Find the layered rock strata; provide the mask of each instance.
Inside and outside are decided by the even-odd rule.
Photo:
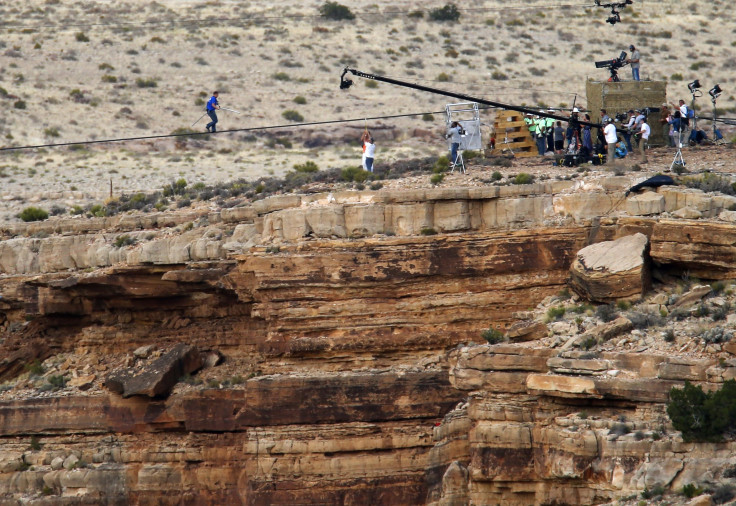
[[[686,190],[669,190],[621,200],[630,179],[610,178],[589,191],[572,192],[573,182],[505,187],[280,196],[232,209],[3,226],[0,253],[1,380],[14,379],[32,363],[62,353],[105,356],[95,374],[74,375],[80,387],[0,400],[0,495],[10,503],[22,497],[53,504],[137,503],[146,504],[274,504],[291,503],[418,504],[472,496],[485,500],[612,497],[613,491],[584,463],[597,458],[588,439],[569,465],[552,463],[566,443],[555,426],[539,433],[533,423],[585,401],[604,409],[661,409],[661,401],[615,376],[581,382],[564,372],[550,384],[547,351],[492,353],[509,362],[486,375],[455,364],[452,376],[444,353],[457,345],[479,340],[480,332],[491,327],[504,329],[514,320],[512,313],[529,309],[564,286],[576,252],[587,245],[640,232],[647,236],[656,268],[688,266],[674,239],[684,240],[699,269],[717,278],[730,276],[736,266],[730,254],[732,225],[714,219],[697,222],[700,234],[682,235],[693,223],[656,216],[682,206],[701,206],[703,216],[719,216],[731,203],[727,199]],[[134,349],[148,344],[164,351],[183,341],[205,355],[217,349],[242,381],[217,382],[218,387],[177,386],[168,398],[119,397],[98,385],[113,369],[129,367]],[[475,412],[508,413],[508,427],[480,425],[469,441],[502,442],[500,447],[471,458],[467,433],[476,422]],[[552,474],[564,484],[554,496],[551,477],[538,473],[534,457],[543,466],[558,466]],[[539,335],[539,327],[518,334],[520,340]],[[516,452],[519,437],[530,442],[524,453]],[[581,371],[581,367],[562,362],[557,370]],[[610,367],[585,365],[596,374]]]

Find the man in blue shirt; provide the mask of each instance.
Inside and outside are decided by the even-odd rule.
[[[218,120],[215,110],[220,108],[219,103],[217,99],[219,95],[219,91],[214,91],[212,97],[208,101],[206,105],[206,110],[208,115],[212,121],[206,125],[206,130],[213,133],[216,132],[216,124]]]

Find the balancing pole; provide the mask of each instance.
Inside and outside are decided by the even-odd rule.
[[[208,113],[206,111],[202,116],[191,125],[191,127],[194,127],[196,124],[197,123]]]
[[[239,114],[240,114],[240,111],[223,107],[220,107],[219,109],[232,112]]]

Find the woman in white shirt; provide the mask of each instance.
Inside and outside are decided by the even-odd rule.
[[[375,151],[376,147],[374,143],[374,139],[366,129],[363,134],[361,139],[363,144],[363,159],[362,161],[364,170],[371,172],[373,172],[373,164],[375,155]]]

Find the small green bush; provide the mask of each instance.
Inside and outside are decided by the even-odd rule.
[[[534,176],[530,174],[526,173],[520,173],[512,180],[512,184],[519,185],[529,184],[533,183],[534,179]]]
[[[642,498],[647,500],[662,496],[666,491],[663,485],[657,485],[651,489],[646,488],[641,494]]]
[[[442,82],[448,82],[452,80],[451,76],[449,74],[442,72],[437,77],[437,81]]]
[[[348,182],[353,182],[362,183],[366,181],[371,175],[371,173],[362,169],[363,167],[355,166],[344,168],[341,172],[341,179]]]
[[[427,236],[432,235],[436,235],[437,231],[433,228],[429,227],[424,227],[420,229],[420,234],[423,235]]]
[[[485,330],[481,333],[481,337],[486,340],[490,344],[497,344],[505,341],[504,333],[498,330],[493,328],[488,328],[490,329]]]
[[[101,77],[102,82],[113,83],[117,83],[118,80],[116,76],[108,74],[106,74]]]
[[[49,137],[59,137],[60,135],[58,128],[54,127],[51,127],[44,129],[44,134]]]
[[[431,176],[430,181],[433,185],[439,185],[443,180],[446,174],[442,173],[436,173]]]
[[[131,245],[135,244],[137,242],[135,238],[133,238],[126,234],[120,236],[115,240],[114,245],[116,248],[120,248]]]
[[[88,38],[84,32],[79,32],[75,34],[75,37],[76,41],[81,42],[89,42],[90,39]]]
[[[67,378],[63,375],[52,375],[47,378],[48,383],[55,389],[60,389],[65,387],[67,382]]]
[[[302,173],[310,173],[317,172],[319,169],[317,165],[312,161],[307,161],[302,164],[295,164],[293,167],[295,171]]]
[[[619,316],[613,304],[599,306],[596,310],[595,315],[604,322],[609,322],[613,320]]]
[[[422,120],[428,122],[434,121],[434,116],[430,113],[424,113],[422,116]]]
[[[137,78],[136,81],[136,86],[140,88],[152,88],[157,87],[157,83],[155,79],[151,78]]]
[[[300,95],[301,96],[296,96],[293,100],[293,102],[297,104],[302,105],[306,104],[307,102],[306,98]]]
[[[703,488],[698,487],[694,484],[687,484],[683,486],[682,492],[682,496],[683,495],[688,498],[692,498],[696,497],[700,495],[704,492]]]
[[[502,179],[503,179],[503,175],[498,171],[494,171],[491,176],[492,181],[498,181]]]
[[[12,105],[17,109],[26,109],[27,107],[26,102],[23,100],[18,100]]]
[[[370,79],[365,81],[365,86],[368,88],[374,89],[378,87],[378,82],[374,80]]]
[[[559,320],[566,312],[566,308],[563,306],[559,306],[557,307],[553,307],[549,308],[546,314],[548,321],[552,321]]]
[[[37,451],[41,449],[41,445],[39,441],[37,436],[33,435],[32,437],[31,435],[30,445],[30,449],[34,451]]]
[[[29,372],[30,375],[34,376],[38,376],[42,375],[45,371],[45,369],[41,363],[38,359],[34,359],[31,363],[25,365],[25,369]]]
[[[40,221],[45,220],[50,216],[46,210],[36,207],[31,206],[24,209],[19,215],[20,219],[25,222]]]
[[[320,15],[326,19],[339,21],[340,20],[350,20],[355,19],[355,16],[348,7],[337,2],[327,1],[319,8]]]
[[[286,120],[296,122],[302,122],[304,121],[304,117],[298,112],[294,110],[286,110],[282,112],[282,115]]]
[[[444,6],[440,8],[431,9],[429,12],[429,18],[434,21],[438,21],[442,22],[447,21],[455,21],[459,20],[461,14],[457,7],[453,3],[449,3]]]

